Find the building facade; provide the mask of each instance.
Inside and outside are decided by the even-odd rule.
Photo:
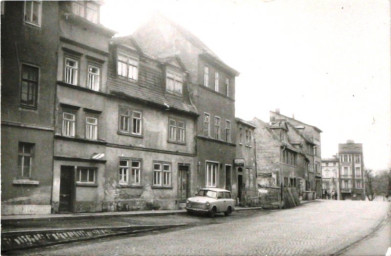
[[[241,205],[254,206],[259,204],[258,190],[257,185],[257,172],[255,148],[255,143],[254,134],[255,126],[250,122],[245,121],[237,117],[235,122],[237,134],[235,141],[236,141],[236,148],[235,171],[237,174],[237,176],[232,178],[237,179],[237,191],[232,191],[237,194],[238,202]]]
[[[309,184],[308,175],[309,171],[308,168],[310,161],[307,156],[305,149],[306,141],[304,137],[292,126],[284,120],[274,121],[270,123],[266,123],[257,118],[252,119],[256,127],[255,132],[256,149],[257,175],[257,182],[260,187],[281,187],[294,188],[301,197],[307,190],[306,184]]]
[[[231,177],[236,177],[234,162],[236,151],[234,140],[235,136],[235,78],[239,73],[224,63],[205,45],[196,37],[175,23],[161,16],[157,15],[136,31],[133,35],[143,50],[150,55],[162,58],[175,55],[181,59],[188,74],[188,93],[199,114],[196,125],[197,176],[196,183],[196,188],[211,187],[227,188],[233,191],[234,196],[237,196],[237,181]]]
[[[340,197],[339,180],[339,158],[337,157],[332,157],[334,158],[330,158],[322,159],[322,166],[321,164],[322,172],[322,184],[323,194],[322,198],[333,199],[339,199]]]
[[[322,190],[321,159],[321,131],[318,127],[311,125],[305,123],[294,118],[289,117],[281,114],[279,110],[270,112],[270,119],[272,123],[275,120],[284,120],[296,129],[304,137],[307,142],[305,152],[306,150],[306,155],[310,162],[308,169],[308,179],[309,183],[306,189],[310,191],[315,191],[318,198],[320,198],[322,194]]]
[[[35,213],[46,214],[51,212],[52,171],[53,167],[54,123],[55,86],[57,78],[56,55],[58,44],[59,32],[56,25],[58,20],[58,2],[32,2],[16,1],[14,2],[2,2],[3,10],[1,15],[2,29],[2,49],[1,53],[2,61],[2,86],[1,90],[2,98],[1,109],[2,123],[1,142],[2,160],[1,164],[2,174],[2,214],[28,214]]]
[[[364,169],[363,148],[361,143],[354,143],[354,141],[348,140],[347,142],[338,145],[339,167],[339,174],[340,180],[339,182],[341,197],[342,200],[348,199],[357,200],[365,200],[365,190]]]

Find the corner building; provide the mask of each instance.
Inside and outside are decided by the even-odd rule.
[[[181,59],[188,74],[188,86],[190,99],[197,109],[199,116],[196,123],[196,148],[197,156],[195,185],[194,189],[205,187],[212,187],[227,188],[237,192],[237,181],[230,177],[236,177],[234,166],[235,146],[234,140],[235,136],[235,78],[239,73],[224,63],[205,45],[196,37],[178,25],[167,19],[158,15],[137,30],[133,35],[144,52],[162,58],[166,56],[175,55]]]

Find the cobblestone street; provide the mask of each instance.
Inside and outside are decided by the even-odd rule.
[[[190,228],[135,237],[118,237],[74,244],[61,245],[38,250],[25,251],[25,255],[128,255],[261,255],[328,255],[339,251],[354,242],[369,234],[387,215],[390,209],[390,204],[385,202],[341,201],[317,201],[293,209],[277,211],[272,211],[267,214],[263,211],[255,214],[246,215],[241,218],[232,216],[223,221],[211,222],[207,225],[203,225]]]

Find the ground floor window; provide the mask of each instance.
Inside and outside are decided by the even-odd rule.
[[[78,167],[77,172],[77,176],[76,178],[77,182],[84,183],[96,184],[96,177],[97,169],[92,167]]]
[[[169,163],[163,163],[155,162],[153,166],[154,166],[153,179],[153,186],[171,187],[171,175],[172,177],[171,164]]]
[[[125,159],[121,159],[119,165],[119,183],[125,185],[140,185],[141,183],[141,160]]]
[[[218,163],[210,162],[206,162],[206,187],[216,187],[217,182],[218,168]]]

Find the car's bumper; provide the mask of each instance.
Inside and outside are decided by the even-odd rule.
[[[209,213],[210,211],[210,209],[205,209],[193,208],[188,207],[184,208],[189,212],[196,213]]]

